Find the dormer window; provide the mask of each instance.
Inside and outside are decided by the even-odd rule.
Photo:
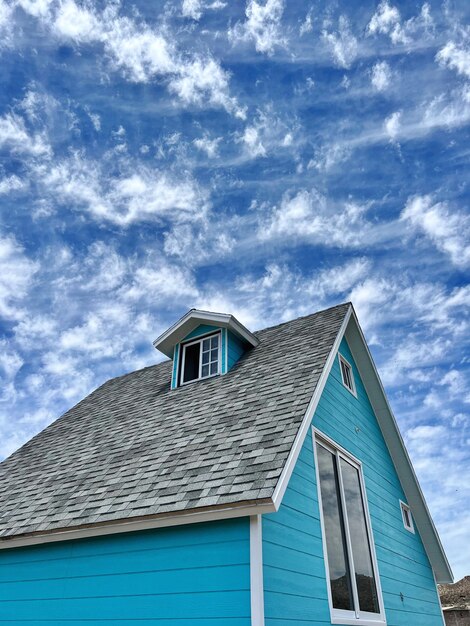
[[[181,384],[185,384],[199,379],[217,375],[220,373],[220,349],[221,341],[220,332],[219,333],[190,342],[181,345],[182,351]]]
[[[175,389],[180,386],[194,381],[228,373],[249,349],[256,347],[259,343],[259,339],[245,327],[231,314],[219,313],[190,309],[184,316],[155,340],[154,346],[173,361],[171,377],[171,388]]]

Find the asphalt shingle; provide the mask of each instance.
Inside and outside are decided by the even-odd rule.
[[[126,519],[203,507],[269,499],[272,495],[311,397],[348,308],[345,304],[257,332],[260,344],[246,353],[226,375],[196,382],[174,390],[170,390],[171,360],[108,381],[0,464],[0,535],[2,539],[27,533],[65,529],[111,520]]]

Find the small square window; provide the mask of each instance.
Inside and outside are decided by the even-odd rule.
[[[400,504],[403,522],[405,529],[410,532],[414,533],[414,526],[410,507],[406,504],[400,500]]]
[[[339,361],[342,380],[344,386],[356,397],[356,391],[354,378],[353,374],[352,367],[348,361],[339,353]]]

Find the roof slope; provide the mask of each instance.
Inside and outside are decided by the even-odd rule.
[[[170,390],[171,362],[167,361],[108,381],[26,444],[0,465],[0,537],[5,538],[30,533],[69,529],[80,526],[243,502],[270,500],[325,364],[349,308],[348,303],[255,333],[261,344],[246,353],[228,374]]]

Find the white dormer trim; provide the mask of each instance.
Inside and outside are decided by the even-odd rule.
[[[254,347],[259,346],[259,339],[244,326],[231,314],[217,313],[195,309],[191,309],[172,326],[158,337],[153,343],[154,347],[167,356],[167,357],[172,358],[175,345],[180,342],[190,333],[201,324],[205,324],[212,325],[227,329],[244,341]]]

